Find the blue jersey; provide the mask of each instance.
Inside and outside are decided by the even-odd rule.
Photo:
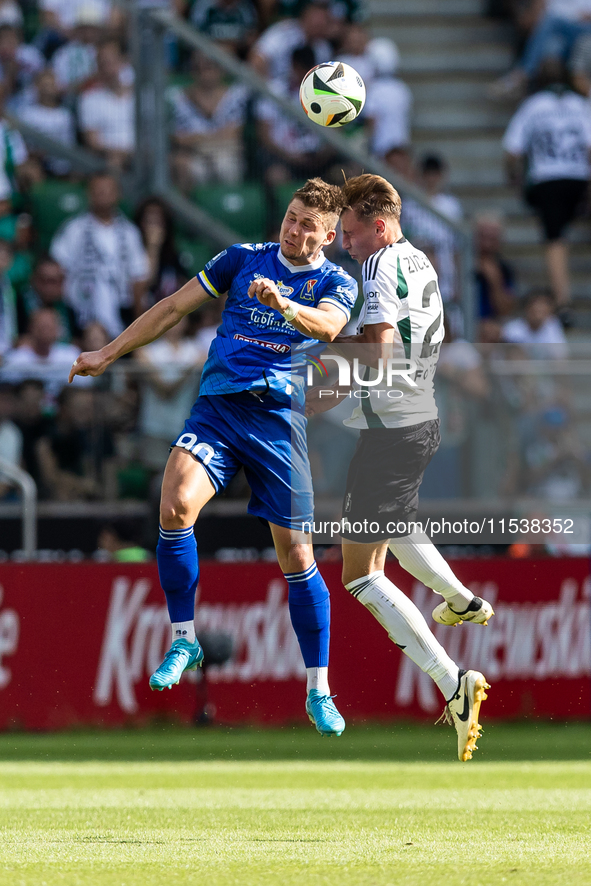
[[[320,352],[324,345],[298,331],[275,310],[264,306],[255,298],[249,298],[247,294],[250,283],[255,279],[264,277],[274,281],[283,296],[304,306],[317,307],[322,303],[337,305],[347,320],[357,297],[357,284],[345,271],[322,256],[314,263],[302,266],[293,266],[282,256],[278,243],[233,245],[212,259],[198,276],[199,282],[212,297],[228,292],[221,325],[211,346],[200,382],[200,394],[209,396],[247,391],[266,393],[283,402],[294,395],[292,370],[305,355]]]

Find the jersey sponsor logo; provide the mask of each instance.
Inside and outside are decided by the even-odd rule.
[[[377,313],[379,310],[379,305],[376,301],[376,303],[371,303],[367,305],[367,313]]]
[[[233,337],[236,340],[242,341],[259,345],[268,349],[272,350],[276,353],[284,354],[290,352],[290,345],[262,340],[236,333]]]
[[[284,297],[289,297],[294,291],[293,287],[287,286],[281,279],[275,282],[277,287],[280,294]],[[258,272],[253,275],[254,279],[264,279],[268,276]]]
[[[365,296],[368,301],[373,300],[379,300],[380,298],[380,292],[376,291],[370,291],[366,293],[365,292]]]
[[[314,287],[318,281],[317,279],[312,279],[307,281],[300,294],[300,299],[303,301],[314,301]]]

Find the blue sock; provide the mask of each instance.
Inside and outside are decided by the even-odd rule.
[[[194,534],[193,527],[175,530],[165,530],[160,526],[159,539],[157,546],[157,562],[160,582],[165,594],[171,623],[193,621],[194,617],[195,596],[199,575],[199,567],[196,540]]]
[[[329,658],[330,624],[330,596],[326,585],[315,562],[304,572],[285,574],[289,590],[289,607],[292,624],[298,640],[306,668],[327,667]]]

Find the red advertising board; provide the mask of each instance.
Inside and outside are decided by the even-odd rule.
[[[172,691],[150,693],[147,680],[170,643],[169,624],[155,565],[15,564],[0,565],[0,728],[54,729],[79,724],[118,724],[172,715],[190,721],[198,704],[195,675],[187,674]],[[559,718],[588,718],[591,714],[591,652],[589,563],[585,559],[504,561],[505,560],[460,560],[451,565],[464,583],[494,603],[496,614],[487,628],[470,625],[448,628],[431,623],[436,635],[459,665],[482,670],[492,685],[485,716],[502,718],[528,715]],[[282,723],[304,720],[305,672],[289,619],[286,584],[275,564],[224,564],[203,562],[197,608],[198,629],[232,634],[236,654],[225,665],[208,667],[209,696],[220,721]],[[408,717],[437,718],[443,702],[434,684],[393,645],[377,622],[340,584],[340,563],[321,565],[332,595],[331,688],[346,719]],[[410,596],[427,617],[440,599],[393,563],[386,566],[390,578]]]

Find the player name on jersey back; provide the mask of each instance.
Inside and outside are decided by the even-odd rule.
[[[352,395],[358,402],[350,419],[344,422],[347,426],[359,428],[403,427],[434,419],[438,414],[434,396],[433,379],[441,344],[444,336],[443,305],[434,268],[426,255],[403,239],[372,254],[363,265],[362,272],[364,302],[359,319],[359,333],[368,325],[385,323],[394,328],[394,344],[390,360],[365,368],[360,386]],[[356,357],[353,344],[350,357],[351,361]]]

